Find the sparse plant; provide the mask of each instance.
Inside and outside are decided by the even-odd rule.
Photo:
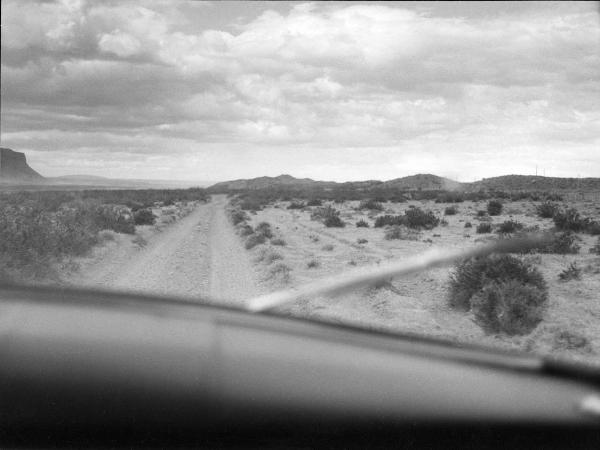
[[[98,233],[98,237],[100,241],[104,242],[111,241],[115,241],[117,236],[117,233],[112,230],[102,230]]]
[[[419,208],[414,208],[406,211],[405,214],[405,225],[410,228],[417,229],[431,229],[435,227],[440,223],[440,219],[435,216],[432,211],[424,211]]]
[[[522,223],[512,220],[507,220],[497,225],[497,230],[496,228],[497,233],[502,234],[512,234],[523,229],[525,227]]]
[[[277,246],[286,246],[287,244],[285,240],[281,238],[274,238],[276,239],[271,239],[271,244]]]
[[[579,280],[581,277],[581,270],[575,262],[568,264],[570,265],[559,274],[559,280],[564,282],[574,280]]]
[[[136,235],[131,242],[141,248],[145,248],[148,243],[146,239],[142,236],[140,235]]]
[[[569,230],[561,233],[555,233],[550,242],[545,245],[536,248],[535,250],[540,253],[557,254],[575,254],[579,252],[580,246],[575,242],[581,239]]]
[[[340,217],[336,215],[337,216],[333,216],[327,217],[324,221],[324,225],[329,228],[332,227],[341,228],[345,227],[345,224]]]
[[[368,243],[368,240],[363,238],[358,238],[357,241],[358,244],[364,244]]]
[[[356,227],[363,227],[367,228],[369,227],[369,223],[366,221],[362,219],[356,222]]]
[[[476,214],[477,217],[484,217],[488,215],[487,211],[483,210],[478,210]]]
[[[321,249],[324,251],[332,251],[334,248],[335,247],[331,244],[328,244],[324,245]]]
[[[387,228],[384,236],[386,240],[397,240],[395,239],[403,240],[407,240],[414,241],[419,240],[420,236],[419,232],[405,227],[396,225],[391,227]]]
[[[561,329],[555,331],[553,338],[553,343],[552,350],[566,350],[585,349],[589,350],[591,346],[590,347],[589,339],[583,334],[579,332],[570,330],[559,330]]]
[[[271,229],[271,225],[267,222],[260,222],[255,228],[255,233],[263,236],[267,239],[273,238],[273,234]]]
[[[307,206],[322,206],[322,200],[320,199],[314,198],[316,199],[311,199],[307,202]]]
[[[447,220],[443,219],[440,222],[440,226],[441,226],[445,227],[449,225],[449,222]]]
[[[464,228],[472,228],[472,226],[471,222],[467,222],[464,224]]]
[[[541,218],[553,218],[555,214],[560,210],[558,204],[550,201],[545,201],[536,207],[536,211],[537,215]]]
[[[290,280],[291,268],[281,261],[271,266],[268,273],[270,279],[278,279],[282,282],[287,284]]]
[[[359,203],[358,210],[370,210],[383,211],[383,204],[373,199],[365,199],[367,200],[363,200]]]
[[[288,205],[287,209],[293,210],[294,209],[302,209],[306,206],[304,203],[300,202],[291,202],[290,205]]]
[[[600,239],[599,237],[597,241],[596,241],[595,245],[590,248],[589,252],[593,254],[600,255]]]
[[[249,235],[245,242],[245,248],[249,250],[257,246],[258,245],[263,244],[266,242],[266,238],[263,234],[259,234],[256,233]]]
[[[139,209],[133,213],[134,217],[134,221],[135,225],[154,225],[156,218],[151,209],[145,208],[143,209]]]
[[[245,212],[238,209],[235,209],[230,212],[230,218],[234,226],[242,222],[246,221],[250,219],[248,215]]]
[[[503,205],[499,200],[490,200],[487,205],[487,211],[490,216],[497,216],[501,214],[502,213]]]
[[[282,255],[276,251],[270,248],[262,248],[256,258],[256,261],[264,263],[268,265],[273,263],[274,261],[283,259]]]
[[[317,268],[320,266],[320,262],[319,261],[315,259],[311,259],[307,264],[307,268]]]
[[[554,214],[553,219],[556,229],[566,231],[571,231],[575,232],[584,231],[589,224],[589,219],[584,219],[575,208],[567,208],[567,209],[558,211]]]
[[[244,223],[244,224],[239,227],[238,230],[240,236],[245,237],[250,235],[254,233],[254,229],[249,225]]]
[[[456,215],[458,212],[458,208],[455,206],[449,206],[444,209],[444,215]]]
[[[382,227],[390,225],[402,225],[404,222],[404,216],[399,215],[395,216],[391,215],[384,215],[376,218],[374,225],[375,229],[376,228]]]

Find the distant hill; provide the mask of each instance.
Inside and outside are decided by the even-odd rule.
[[[410,190],[458,190],[464,188],[464,184],[450,179],[430,174],[415,174],[417,175],[408,176],[387,181],[383,183],[383,186],[387,188],[394,188]]]
[[[0,148],[0,183],[31,184],[45,183],[46,179],[28,165],[26,158],[24,153],[13,151],[12,149],[4,148]]]
[[[502,176],[484,179],[471,183],[465,184],[466,190],[470,191],[487,190],[518,191],[600,191],[600,178],[566,178],[535,176],[519,175],[506,175]]]
[[[335,182],[330,182],[316,181],[308,178],[300,179],[287,175],[282,175],[275,177],[270,177],[266,176],[250,179],[241,179],[222,182],[211,186],[210,189],[215,191],[230,190],[255,190],[281,186],[296,187],[309,187],[316,186],[325,187],[328,185],[335,185]]]

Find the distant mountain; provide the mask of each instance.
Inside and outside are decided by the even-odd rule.
[[[7,148],[0,148],[0,183],[29,184],[39,184],[43,183],[47,180],[27,164],[26,158],[24,153],[14,151]]]
[[[514,191],[600,191],[600,178],[566,178],[535,176],[519,175],[506,175],[492,178],[487,178],[471,183],[465,184],[466,190],[470,191],[489,190]]]
[[[210,189],[215,191],[232,190],[254,190],[282,186],[295,187],[293,186],[302,187],[316,186],[325,187],[328,185],[335,185],[338,183],[330,182],[316,181],[308,178],[300,179],[287,175],[281,175],[276,177],[270,177],[266,176],[250,179],[241,179],[223,182],[212,185]]]

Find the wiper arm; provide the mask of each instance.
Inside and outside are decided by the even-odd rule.
[[[472,247],[465,250],[453,250],[433,249],[422,254],[406,258],[402,261],[379,265],[373,268],[360,268],[348,271],[336,276],[329,277],[307,284],[295,289],[287,289],[256,297],[248,301],[246,307],[249,311],[258,312],[272,309],[294,301],[302,297],[312,297],[322,295],[338,295],[360,287],[372,286],[387,281],[393,277],[421,271],[434,267],[444,266],[462,259],[485,256],[494,253],[505,253],[524,252],[540,246],[547,245],[551,240],[551,236],[543,232],[531,235],[512,239],[502,239],[494,243]]]

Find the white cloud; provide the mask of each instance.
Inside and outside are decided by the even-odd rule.
[[[112,53],[120,57],[128,57],[139,53],[141,49],[141,43],[134,37],[126,33],[124,33],[119,30],[116,30],[111,33],[102,35],[99,40],[98,44],[101,51]]]

